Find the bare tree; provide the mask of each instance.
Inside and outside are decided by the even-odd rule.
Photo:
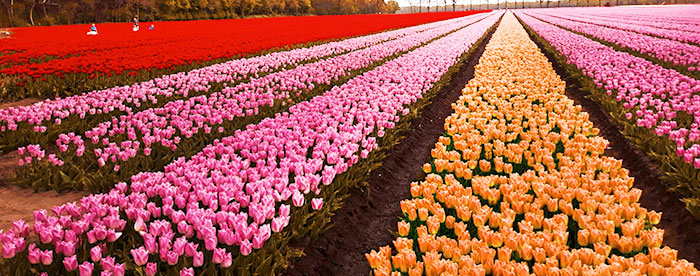
[[[30,9],[29,14],[30,22],[32,26],[35,25],[33,17],[33,11],[37,3],[39,3],[43,6],[46,2],[46,0],[34,0]],[[44,10],[45,12],[45,9]]]
[[[456,0],[452,0],[452,11],[454,12],[456,9]]]
[[[13,20],[14,18],[14,0],[9,0],[9,3],[4,0],[2,2],[2,3],[5,7],[7,11],[8,17],[10,24],[11,28],[14,24]]]
[[[429,14],[430,10],[431,5],[430,0],[428,0],[427,12],[428,12]]]

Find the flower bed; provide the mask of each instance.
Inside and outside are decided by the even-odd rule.
[[[393,242],[394,252],[389,245],[366,255],[375,276],[388,275],[541,275],[610,275],[623,272],[653,275],[700,275],[690,262],[676,259],[676,252],[668,247],[661,248],[663,230],[654,227],[662,214],[641,208],[638,202],[642,190],[632,188],[633,180],[621,166],[621,161],[603,155],[607,143],[588,119],[588,115],[564,95],[565,85],[513,15],[509,13],[503,19],[488,45],[477,67],[474,78],[467,84],[459,101],[453,105],[455,112],[444,121],[446,134],[439,139],[431,153],[431,160],[423,166],[424,176],[410,187],[412,198],[402,201],[401,206],[404,216],[398,224],[398,237]]]
[[[443,77],[487,30],[500,18],[500,14],[494,14],[472,25],[480,28],[463,28],[375,68],[309,101],[297,104],[285,112],[238,131],[232,136],[217,141],[188,160],[181,158],[166,167],[164,172],[146,172],[133,177],[130,184],[121,183],[108,193],[93,195],[82,199],[79,207],[73,203],[55,207],[53,216],[42,210],[36,212],[33,228],[18,220],[10,232],[1,236],[3,258],[0,267],[7,274],[35,270],[61,274],[106,271],[115,275],[133,274],[154,275],[200,274],[239,275],[270,275],[285,265],[286,260],[298,253],[288,248],[289,239],[313,235],[323,230],[333,209],[337,208],[346,190],[366,176],[381,157],[378,150],[393,146],[399,134],[393,131],[409,126],[404,118],[416,117],[416,107],[425,105],[427,96],[445,81]],[[24,240],[30,233],[40,239],[35,243]]]
[[[607,16],[597,16],[593,13],[581,12],[581,9],[571,10],[553,11],[547,12],[547,14],[571,20],[624,30],[650,35],[658,37],[671,39],[683,42],[692,43],[696,45],[700,45],[700,32],[691,30],[694,25],[686,24],[679,22],[670,22],[666,21],[662,22],[651,20],[645,16],[636,16],[631,19],[627,19],[619,17],[629,12],[629,8],[618,8],[611,14]],[[694,6],[690,9],[699,9]]]
[[[634,32],[611,28],[598,25],[569,20],[559,17],[550,16],[548,13],[539,12],[527,14],[544,21],[593,38],[597,39],[621,50],[625,50],[642,57],[647,58],[669,68],[674,69],[696,78],[700,78],[700,46],[693,45],[673,40],[659,38]]]

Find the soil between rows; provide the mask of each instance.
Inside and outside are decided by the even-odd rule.
[[[542,44],[528,32],[531,38],[550,61],[558,75],[567,83],[566,96],[573,100],[577,105],[581,105],[583,110],[589,114],[589,119],[600,131],[599,135],[603,137],[610,142],[604,154],[623,161],[623,167],[629,170],[630,176],[634,177],[634,187],[642,190],[642,195],[639,202],[645,209],[663,212],[661,220],[657,227],[664,230],[664,240],[662,244],[678,250],[678,257],[694,263],[697,269],[700,262],[700,224],[687,210],[677,194],[670,192],[665,188],[671,185],[660,180],[661,173],[656,163],[624,137],[619,126],[599,104],[587,98],[589,91],[582,89],[579,82],[568,75],[560,63],[558,64],[552,53],[547,52]]]
[[[404,134],[405,138],[397,145],[389,151],[381,166],[372,172],[368,181],[369,187],[353,190],[342,206],[331,219],[332,228],[313,241],[305,240],[291,246],[303,249],[305,256],[293,260],[283,275],[293,276],[300,275],[366,275],[371,271],[364,254],[389,244],[394,238],[390,231],[395,231],[401,214],[400,201],[410,197],[410,183],[415,180],[439,136],[444,133],[444,119],[454,111],[450,105],[458,100],[462,89],[473,76],[475,67],[495,29],[494,27],[481,42],[476,50],[461,66],[451,79],[449,85],[445,87],[432,99],[432,103],[424,108],[420,117],[411,122],[411,130]]]

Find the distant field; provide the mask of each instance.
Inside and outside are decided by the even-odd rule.
[[[8,90],[1,98],[22,98],[33,96],[73,95],[91,90],[132,83],[136,81],[150,79],[164,74],[201,67],[203,63],[211,63],[243,55],[253,54],[277,48],[368,34],[385,30],[412,26],[467,15],[467,11],[440,13],[401,15],[388,14],[260,18],[221,20],[151,22],[142,22],[140,31],[133,33],[131,23],[117,23],[97,24],[98,36],[86,36],[91,25],[72,25],[41,27],[14,28],[12,36],[0,45],[0,78],[10,77],[16,80],[6,85]],[[156,30],[147,30],[152,23]]]

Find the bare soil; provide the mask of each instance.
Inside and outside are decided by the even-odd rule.
[[[20,100],[12,102],[0,102],[0,109],[4,109],[12,107],[28,106],[38,102],[43,101],[44,100],[40,98],[30,97],[32,98],[27,98]],[[0,80],[0,84],[2,83]]]
[[[22,188],[11,184],[10,181],[13,177],[14,170],[18,165],[19,155],[14,151],[0,156],[0,230],[7,230],[11,228],[12,222],[21,219],[29,222],[33,222],[33,210],[44,209],[50,210],[53,206],[76,201],[89,193],[83,192],[72,191],[60,193],[53,191],[34,192],[31,188]]]
[[[36,192],[30,189],[26,189],[11,185],[4,185],[0,184],[0,211],[0,230],[4,229],[7,230],[11,228],[12,222],[21,219],[31,223],[33,220],[33,211],[41,209],[45,209],[49,210],[54,206],[76,201],[88,194],[86,193],[73,191],[65,193],[58,193],[54,191]]]

